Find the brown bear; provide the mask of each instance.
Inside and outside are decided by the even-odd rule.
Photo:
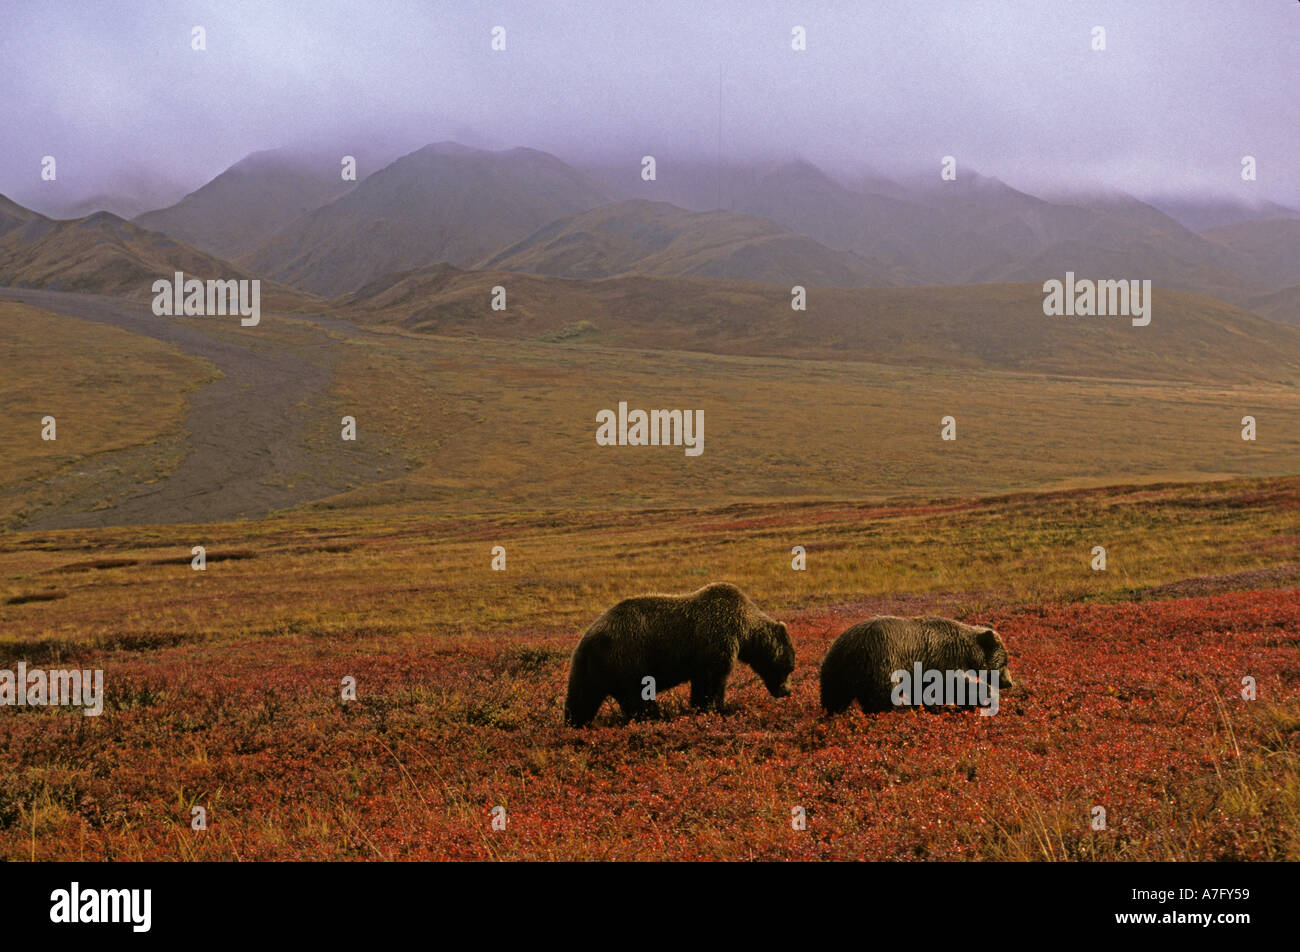
[[[989,699],[992,682],[989,672],[997,672],[997,689],[1002,692],[1015,686],[1007,666],[1009,655],[998,633],[992,627],[968,625],[954,620],[934,617],[910,618],[878,616],[850,627],[837,638],[823,660],[820,672],[821,704],[828,713],[841,713],[856,699],[865,712],[884,712],[902,704],[954,704],[954,698],[964,698],[963,706],[974,706]],[[922,676],[922,683],[914,686],[919,665],[920,672],[939,672],[945,683],[937,692],[926,692],[924,685],[934,686],[938,678]],[[985,680],[983,695],[969,672]],[[906,677],[895,677],[895,672],[904,672]]]
[[[585,633],[572,655],[564,716],[566,724],[581,727],[590,723],[607,697],[613,696],[628,719],[648,712],[653,706],[645,678],[653,678],[653,694],[690,681],[692,706],[702,710],[718,709],[723,703],[728,677],[737,658],[759,674],[772,696],[783,697],[790,693],[789,679],[796,655],[785,625],[764,614],[737,586],[716,582],[687,595],[650,595],[625,599],[602,614]]]

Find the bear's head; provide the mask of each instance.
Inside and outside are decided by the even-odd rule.
[[[999,690],[1015,689],[1015,682],[1008,668],[1009,657],[1005,645],[994,628],[985,626],[977,628],[975,642],[984,653],[985,659],[984,668],[989,671],[997,671],[999,675]]]
[[[795,651],[787,629],[784,623],[772,621],[768,626],[761,651],[755,651],[751,666],[761,677],[770,693],[775,697],[786,697],[792,693],[790,678],[795,666]]]

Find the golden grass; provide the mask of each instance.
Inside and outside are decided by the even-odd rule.
[[[171,345],[94,322],[75,319],[17,303],[0,303],[0,408],[0,446],[0,525],[48,502],[59,501],[83,485],[88,472],[117,468],[125,479],[159,475],[177,460],[174,439],[179,436],[187,405],[187,393],[210,382],[217,372],[208,362],[183,354]],[[43,441],[41,419],[48,415],[56,418],[57,440]],[[140,457],[116,461],[108,455],[141,447]]]
[[[1234,577],[1250,572],[1273,573],[1274,579],[1239,583],[1239,588],[1296,584],[1300,577],[1295,555],[1300,529],[1300,477],[1276,480],[1108,490],[901,505],[777,503],[617,512],[573,511],[449,516],[433,504],[294,514],[261,521],[195,526],[135,527],[11,534],[0,538],[0,643],[56,652],[65,641],[129,639],[125,647],[269,638],[451,638],[529,631],[581,631],[599,607],[640,591],[688,591],[714,579],[731,579],[763,602],[795,609],[847,604],[874,610],[908,597],[938,609],[1123,599],[1146,588],[1197,578]],[[1090,569],[1092,546],[1107,547],[1107,571]],[[207,571],[190,569],[191,546],[207,549]],[[805,546],[809,571],[791,569],[791,548]],[[507,571],[491,571],[491,548],[506,547]]]
[[[520,508],[629,508],[789,498],[855,499],[1003,493],[1012,490],[1289,473],[1300,458],[1300,390],[1289,386],[1099,380],[996,371],[924,369],[868,364],[393,335],[348,341],[334,383],[337,416],[346,413],[411,470],[335,498],[331,505],[360,505],[415,500],[440,501],[450,511]],[[704,454],[689,458],[676,447],[600,447],[595,443],[596,413],[624,400],[632,407],[704,410]],[[1258,420],[1259,440],[1242,441],[1240,419],[1248,413]],[[957,420],[957,441],[940,440],[941,418],[951,415]]]

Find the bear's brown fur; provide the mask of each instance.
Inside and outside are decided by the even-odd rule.
[[[589,725],[606,698],[612,695],[628,718],[645,713],[653,703],[643,699],[643,678],[653,677],[656,694],[690,681],[692,706],[705,710],[718,708],[723,702],[728,677],[736,659],[749,665],[762,679],[773,696],[782,697],[791,693],[788,680],[794,666],[795,652],[785,625],[766,615],[734,585],[716,582],[687,595],[650,595],[623,600],[602,614],[584,635],[572,655],[564,716],[566,723],[575,726]]]
[[[1000,637],[992,627],[973,626],[945,618],[903,618],[891,616],[878,616],[852,626],[840,635],[823,660],[820,673],[821,704],[829,714],[843,712],[856,699],[864,711],[877,712],[893,709],[893,672],[902,670],[911,674],[918,661],[924,670],[953,671],[997,671],[1000,692],[1015,687],[1008,667],[1008,654]]]

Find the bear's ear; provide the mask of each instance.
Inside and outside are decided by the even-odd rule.
[[[983,627],[977,631],[975,639],[977,643],[987,656],[992,654],[1000,645],[1000,640],[995,630],[990,627]]]

